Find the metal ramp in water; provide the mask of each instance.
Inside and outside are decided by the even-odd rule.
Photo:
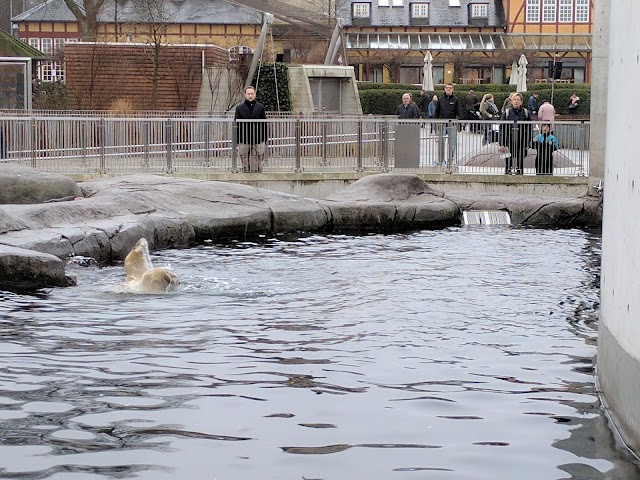
[[[510,216],[508,211],[479,211],[472,210],[468,211],[463,211],[463,225],[510,225],[511,221]]]

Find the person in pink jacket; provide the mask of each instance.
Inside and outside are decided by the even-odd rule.
[[[546,99],[540,106],[538,110],[538,120],[543,123],[549,124],[550,131],[554,130],[553,129],[553,124],[555,121],[555,116],[556,114],[554,106],[548,101]]]

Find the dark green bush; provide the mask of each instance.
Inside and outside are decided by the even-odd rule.
[[[414,101],[419,97],[421,87],[411,84],[358,82],[363,114],[392,115],[401,101],[402,94],[406,92],[411,93]],[[553,89],[553,103],[558,114],[567,116],[568,112],[567,108],[570,95],[575,92],[581,98],[581,105],[577,114],[582,117],[588,116],[590,112],[590,84],[557,84]],[[515,91],[515,86],[511,85],[493,84],[463,85],[457,84],[455,88],[455,93],[462,101],[472,88],[480,100],[485,93],[493,93],[496,105],[501,108],[509,93]],[[530,95],[534,92],[539,93],[538,104],[541,104],[543,100],[551,101],[552,84],[534,84],[528,85],[528,92],[523,92],[525,107]],[[442,88],[438,87],[435,92],[428,92],[431,97],[434,93],[439,96],[443,94]]]

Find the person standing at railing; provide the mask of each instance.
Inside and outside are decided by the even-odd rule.
[[[436,107],[436,113],[435,118],[452,120],[461,119],[463,115],[460,100],[454,94],[454,87],[452,83],[447,83],[444,88],[444,94],[439,97]],[[447,127],[449,144],[448,153],[449,154],[448,161],[452,163],[456,153],[457,143],[457,125]],[[439,156],[438,165],[445,164],[445,133],[442,129],[440,133],[439,150]],[[441,129],[445,125],[439,125]]]
[[[536,115],[538,108],[538,93],[535,92],[529,97],[527,106],[529,111],[532,116],[532,117]]]
[[[499,111],[497,107],[494,102],[494,98],[492,94],[488,93],[483,96],[481,101],[479,110],[484,120],[490,120],[495,119],[499,117]],[[484,126],[484,131],[482,143],[483,146],[492,141],[492,125],[488,124]]]
[[[506,109],[499,120],[512,122],[512,124],[502,124],[500,127],[499,144],[500,144],[499,151],[506,155],[505,160],[505,174],[523,175],[523,162],[526,155],[529,142],[532,137],[532,125],[529,123],[524,124],[520,122],[531,122],[531,114],[527,109],[523,107],[523,96],[519,93],[514,93],[511,99],[512,106]]]
[[[533,138],[533,146],[536,150],[537,153],[535,163],[536,175],[553,175],[553,154],[559,147],[559,140],[551,133],[549,124],[542,124],[540,133]]]
[[[408,93],[404,93],[402,97],[402,103],[396,108],[395,115],[397,115],[399,119],[416,119],[420,117],[419,113],[418,108],[415,103],[411,101],[411,95]]]
[[[266,150],[267,132],[267,127],[266,122],[262,121],[253,122],[241,121],[236,123],[236,138],[243,171],[248,172],[261,172]],[[245,95],[245,100],[236,107],[234,121],[239,120],[266,120],[266,114],[264,105],[256,100],[256,89],[252,86],[247,86],[244,91]],[[256,154],[252,157],[252,149]]]
[[[419,113],[420,118],[428,118],[428,111],[427,113],[428,105],[431,100],[429,96],[427,91],[421,89],[421,93],[416,103]]]
[[[540,106],[538,110],[538,120],[544,123],[549,124],[549,131],[553,132],[553,125],[555,121],[556,113],[554,106],[548,101],[544,100]]]
[[[432,99],[429,103],[427,107],[427,118],[432,119],[436,118],[436,112],[438,101],[438,97],[437,95],[433,95]],[[431,133],[435,133],[435,125],[432,121],[431,124]]]

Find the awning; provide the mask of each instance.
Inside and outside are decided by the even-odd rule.
[[[485,51],[508,50],[520,50],[554,52],[591,52],[591,35],[563,34],[498,34],[468,33],[406,33],[376,32],[366,33],[346,32],[346,49],[351,50],[362,50],[366,49],[379,50],[424,50],[447,51]]]

